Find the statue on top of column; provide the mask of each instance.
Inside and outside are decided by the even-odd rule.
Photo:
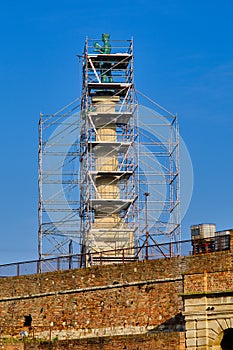
[[[113,82],[111,70],[111,62],[106,61],[102,61],[100,64],[101,81],[102,83],[106,83],[108,78],[108,82],[111,83]],[[93,51],[98,52],[99,52],[102,54],[110,54],[111,52],[111,45],[109,41],[110,35],[107,33],[103,34],[102,33],[102,37],[103,45],[102,46],[97,42],[94,43],[95,50]]]

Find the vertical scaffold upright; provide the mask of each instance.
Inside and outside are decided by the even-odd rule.
[[[79,227],[80,223],[79,210],[79,182],[78,178],[79,168],[79,111],[77,114],[77,101],[75,101],[68,106],[57,113],[51,115],[41,114],[39,124],[39,150],[38,154],[39,170],[39,189],[38,212],[39,219],[38,242],[38,250],[39,260],[54,257],[58,257],[72,254],[73,250],[77,251],[77,245],[80,240]]]
[[[102,34],[103,46],[94,40],[86,40],[83,58],[83,82],[81,115],[80,158],[81,162],[80,173],[80,206],[82,245],[84,256],[89,258],[83,261],[84,265],[97,263],[101,253],[101,260],[107,262],[116,261],[122,254],[122,248],[125,252],[125,259],[133,259],[136,233],[138,231],[136,201],[138,195],[137,180],[137,170],[138,164],[136,147],[137,131],[136,118],[134,114],[135,107],[133,77],[133,40],[122,42],[118,41],[109,43],[109,34]]]
[[[180,255],[181,251],[180,212],[180,171],[179,140],[179,130],[177,117],[141,93],[137,91],[137,94],[146,99],[147,106],[138,105],[139,135],[138,139],[139,149],[139,198],[138,202],[139,212],[139,246],[144,248],[142,255],[147,259],[158,257]],[[147,107],[149,102],[151,108]]]
[[[134,85],[133,40],[118,41],[112,40],[110,45],[108,34],[103,34],[102,43],[95,39],[86,39],[82,60],[82,95],[80,101],[76,100],[55,114],[49,115],[41,114],[39,126],[39,231],[38,236],[39,258],[68,256],[79,253],[78,262],[79,266],[116,262],[138,259],[149,259],[180,254],[180,216],[179,133],[177,117],[135,89]]]

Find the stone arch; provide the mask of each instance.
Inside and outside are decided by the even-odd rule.
[[[212,343],[211,350],[230,350],[232,349],[233,339],[233,328],[229,327],[225,327],[227,328],[221,330],[221,331]]]
[[[221,347],[220,342],[221,344],[222,338],[223,340],[224,331],[221,331],[217,337],[214,341],[212,345],[211,350],[222,350]]]
[[[222,350],[230,350],[232,349],[233,339],[233,328],[229,328],[225,330],[224,331],[223,337],[220,344]]]

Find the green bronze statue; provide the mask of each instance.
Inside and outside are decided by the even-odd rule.
[[[95,50],[93,51],[98,52],[99,52],[102,54],[110,54],[111,52],[111,45],[109,41],[110,36],[107,32],[106,34],[102,34],[102,38],[103,44],[102,46],[97,42],[94,43]],[[111,66],[112,66],[110,62],[108,62],[104,61],[100,63],[101,83],[106,83],[108,78],[108,82],[111,83],[113,82],[111,71]]]
[[[111,52],[111,44],[109,42],[110,35],[107,32],[106,34],[102,34],[102,40],[104,44],[102,47],[98,42],[95,42],[94,44],[95,50],[93,51],[98,52],[99,52],[103,54],[110,54]]]

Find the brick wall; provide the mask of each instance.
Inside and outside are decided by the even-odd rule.
[[[123,336],[114,337],[100,338],[97,340],[90,339],[67,341],[54,342],[53,344],[49,343],[40,344],[36,343],[29,344],[25,344],[25,350],[68,350],[87,350],[85,349],[93,350],[110,350],[114,349],[123,350],[148,350],[155,349],[178,350],[183,350],[184,348],[184,339],[184,333],[161,333],[144,335],[121,337]]]
[[[28,341],[26,342],[20,341],[9,344],[2,342],[0,344],[2,350],[78,350],[110,350],[114,349],[121,350],[149,350],[153,349],[180,350],[185,350],[185,332],[168,332],[166,333],[158,332],[156,333],[150,333],[142,335],[114,336],[116,337],[103,337],[87,339],[79,339],[56,341],[51,342],[47,341],[40,342],[36,341]]]
[[[0,343],[1,348],[0,346],[0,349],[3,350],[24,350],[24,344],[22,343],[18,343],[20,342],[12,344]]]
[[[5,334],[16,335],[23,329],[24,316],[31,313],[34,336],[48,339],[49,337],[63,339],[87,338],[84,342],[96,338],[97,343],[101,336],[111,336],[130,335],[136,337],[136,334],[144,334],[154,330],[176,330],[178,335],[182,328],[182,320],[179,324],[179,316],[183,309],[182,294],[189,289],[198,291],[203,289],[203,270],[218,274],[219,280],[224,282],[224,288],[228,288],[232,275],[228,271],[232,269],[232,253],[228,252],[215,253],[195,256],[174,258],[117,265],[96,266],[91,268],[47,273],[43,274],[8,278],[1,278],[0,291],[0,326]],[[207,282],[216,289],[215,276]],[[164,349],[164,345],[157,345],[156,349]],[[152,341],[158,341],[155,335]],[[218,284],[223,286],[222,282]]]
[[[69,271],[54,272],[41,275],[24,276],[12,278],[2,278],[0,290],[0,310],[1,316],[0,325],[4,327],[11,326],[13,320],[15,326],[22,326],[24,321],[24,315],[32,314],[33,326],[49,326],[53,323],[54,327],[60,330],[67,327],[88,330],[97,329],[101,334],[101,329],[118,328],[120,332],[126,328],[137,327],[136,331],[141,327],[155,327],[181,311],[182,301],[178,294],[182,292],[182,281],[174,266],[167,260],[147,262],[114,266],[100,266],[92,268]]]
[[[189,275],[189,274],[184,276],[184,289],[185,293],[190,294],[204,293],[206,292],[211,293],[233,291],[233,271],[203,271],[203,273],[193,274]]]

